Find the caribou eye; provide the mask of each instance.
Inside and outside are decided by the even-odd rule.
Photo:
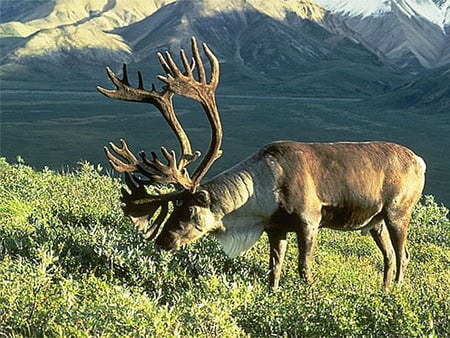
[[[209,207],[210,201],[210,195],[208,191],[204,190],[201,190],[197,192],[196,197],[197,204],[203,207]]]

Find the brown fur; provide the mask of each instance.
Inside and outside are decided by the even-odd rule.
[[[406,236],[412,209],[420,198],[424,185],[424,168],[422,162],[411,150],[396,144],[380,142],[354,143],[310,143],[278,142],[265,147],[262,151],[263,156],[274,158],[281,171],[275,187],[279,190],[279,209],[272,217],[268,224],[267,229],[271,245],[271,260],[273,272],[272,283],[277,287],[282,258],[284,256],[286,232],[292,231],[297,233],[299,249],[299,270],[303,279],[309,282],[311,278],[311,268],[317,232],[320,227],[327,227],[339,230],[356,230],[365,228],[371,233],[384,255],[385,267],[384,289],[388,289],[392,272],[393,249],[396,257],[397,269],[396,281],[400,283],[409,257],[406,247]]]
[[[409,257],[406,247],[406,237],[411,213],[423,190],[425,166],[423,161],[410,150],[400,145],[385,142],[345,143],[302,143],[284,141],[269,144],[251,157],[202,185],[201,190],[185,198],[181,206],[176,207],[156,241],[163,249],[173,250],[209,232],[215,234],[233,255],[249,248],[259,237],[263,230],[268,234],[270,246],[270,282],[273,287],[278,287],[283,262],[287,244],[286,239],[288,232],[296,232],[299,250],[298,270],[303,280],[310,283],[314,251],[318,229],[324,226],[338,230],[362,230],[371,234],[384,256],[384,274],[383,289],[388,289],[394,271],[393,262],[397,263],[396,282],[401,282]],[[200,193],[208,198],[201,203],[196,202]]]

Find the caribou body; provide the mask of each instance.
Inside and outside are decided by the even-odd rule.
[[[361,230],[371,234],[384,257],[384,271],[383,288],[387,291],[396,265],[396,282],[401,282],[409,257],[406,242],[407,231],[412,211],[420,197],[424,186],[425,162],[406,147],[393,143],[375,142],[302,143],[290,141],[279,141],[266,146],[252,156],[208,181],[201,182],[211,165],[221,154],[222,129],[214,96],[219,74],[219,62],[204,43],[203,49],[211,64],[211,80],[207,80],[195,39],[192,39],[193,63],[189,63],[183,50],[181,56],[185,71],[180,71],[169,53],[159,58],[167,77],[158,76],[166,85],[162,92],[144,90],[140,72],[139,85],[136,89],[129,85],[124,65],[123,79],[119,79],[109,68],[108,73],[117,90],[97,89],[107,96],[123,100],[152,103],[159,109],[177,136],[183,153],[177,161],[175,154],[162,147],[161,151],[167,162],[163,163],[153,151],[151,159],[141,152],[141,162],[132,154],[124,140],[120,148],[110,143],[111,148],[124,162],[105,147],[106,154],[115,170],[125,172],[128,189],[122,189],[123,210],[148,240],[156,239],[156,245],[168,251],[172,251],[209,233],[217,238],[227,255],[234,257],[246,251],[266,232],[270,242],[270,285],[278,288],[287,242],[287,233],[296,232],[299,252],[298,268],[303,281],[310,282],[315,245],[319,228],[326,227],[338,230]],[[201,155],[197,152],[192,154],[189,141],[173,111],[171,99],[174,93],[199,100],[212,127],[212,139],[207,153],[191,177],[185,168]],[[173,184],[177,190],[170,193],[150,194],[144,187],[148,185],[157,186],[161,184]],[[198,80],[191,73],[197,66]],[[174,205],[169,216],[169,203]]]

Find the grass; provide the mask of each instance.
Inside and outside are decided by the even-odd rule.
[[[24,336],[131,337],[144,336],[167,337],[284,337],[365,336],[410,337],[421,336],[442,337],[450,335],[450,224],[447,207],[436,203],[432,196],[425,196],[415,210],[409,233],[409,247],[412,257],[402,288],[394,286],[388,294],[381,292],[382,258],[371,238],[354,232],[321,231],[315,259],[314,283],[311,287],[301,284],[297,275],[295,237],[291,236],[280,289],[274,292],[267,287],[268,245],[265,236],[244,256],[230,261],[212,238],[205,238],[171,255],[156,250],[151,243],[144,242],[121,212],[118,201],[121,182],[117,178],[109,177],[101,167],[82,162],[75,172],[58,173],[47,169],[37,172],[20,161],[11,165],[2,158],[0,168],[0,336]]]

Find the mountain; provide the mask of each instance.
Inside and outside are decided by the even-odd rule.
[[[234,89],[236,82],[248,92],[260,93],[268,90],[273,93],[314,96],[367,95],[384,92],[387,88],[399,85],[404,78],[402,74],[393,73],[391,68],[382,64],[375,55],[355,40],[329,32],[322,24],[326,11],[315,3],[308,1],[284,1],[270,2],[235,0],[224,3],[216,0],[202,1],[179,0],[168,5],[141,21],[113,31],[132,45],[134,59],[142,69],[146,67],[150,56],[161,50],[176,50],[187,47],[191,36],[197,36],[199,40],[206,41],[219,57],[222,64],[223,73],[221,90]],[[148,72],[153,73],[159,71],[159,67]],[[373,74],[377,74],[378,78],[374,79]]]
[[[404,109],[415,109],[426,115],[433,114],[443,114],[447,117],[450,110],[450,67],[446,66],[441,68],[429,70],[423,73],[419,76],[384,95],[377,97],[373,104],[375,105],[396,107]]]
[[[5,84],[37,78],[40,82],[39,86],[66,83],[73,86],[76,81],[86,81],[104,74],[98,70],[109,64],[117,69],[123,61],[147,69],[157,67],[156,61],[149,65],[157,50],[187,48],[191,36],[196,36],[201,41],[206,41],[220,58],[224,75],[222,79],[224,90],[233,91],[237,81],[241,84],[239,90],[275,92],[286,94],[324,96],[371,96],[389,91],[413,80],[415,75],[430,69],[438,69],[450,64],[449,13],[450,0],[393,0],[389,1],[287,0],[268,1],[252,0],[154,0],[150,1],[132,0],[51,0],[17,1],[3,0],[0,16],[1,56],[0,75]]]
[[[2,20],[9,20],[0,23],[0,30],[2,53],[1,57],[2,75],[19,76],[27,77],[26,72],[35,68],[39,68],[45,71],[50,69],[59,73],[62,67],[79,67],[88,64],[98,65],[112,59],[130,60],[132,53],[131,46],[120,36],[111,32],[115,29],[129,25],[150,15],[162,6],[171,1],[165,0],[142,1],[138,0],[79,0],[75,1],[61,0],[41,0],[26,2],[8,1],[2,2]]]
[[[161,71],[155,52],[169,50],[175,52],[184,47],[189,55],[191,36],[206,42],[218,57],[221,65],[220,85],[216,94],[228,105],[236,129],[229,157],[246,154],[254,145],[271,140],[300,135],[303,140],[327,141],[344,138],[349,140],[386,139],[410,145],[426,158],[429,164],[427,189],[447,195],[448,177],[448,158],[445,147],[449,135],[447,115],[450,108],[450,91],[449,0],[269,0],[34,0],[30,1],[0,0],[0,70],[2,111],[1,156],[30,155],[57,163],[67,163],[70,155],[76,161],[89,149],[98,148],[99,153],[91,156],[96,160],[103,156],[98,146],[108,134],[108,140],[123,137],[124,130],[143,141],[135,140],[135,145],[148,143],[148,129],[135,133],[136,121],[125,117],[121,110],[141,108],[124,108],[118,101],[110,102],[94,92],[96,85],[112,87],[103,69],[109,65],[120,74],[122,62],[128,62],[131,82],[136,85],[135,70],[142,70],[147,89]],[[248,125],[254,126],[257,135],[241,142],[242,136],[248,132]],[[289,117],[288,122],[275,126],[282,113]],[[197,136],[204,136],[201,128],[196,127]],[[153,134],[155,141],[166,136]]]
[[[354,38],[386,62],[402,69],[406,69],[415,73],[421,66],[427,68],[437,68],[450,62],[450,38],[449,34],[450,16],[449,1],[415,0],[402,0],[392,1],[374,0],[369,2],[328,0],[317,0],[317,2],[332,13],[328,19],[324,21],[325,26],[331,31],[339,35],[344,35]]]

